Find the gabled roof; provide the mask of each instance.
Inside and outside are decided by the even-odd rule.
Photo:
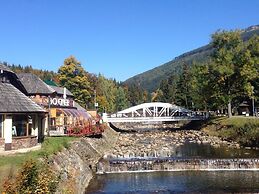
[[[52,86],[57,86],[57,84],[52,80],[43,80],[47,85]]]
[[[9,72],[13,73],[15,72],[11,71],[11,69],[5,65],[0,63],[0,70],[1,70]]]
[[[46,112],[46,111],[34,102],[10,83],[0,83],[0,113],[23,113],[28,112],[32,113],[39,112]]]
[[[250,106],[246,103],[248,102],[241,102],[243,103],[239,104],[239,107],[248,107]]]
[[[20,90],[22,92],[25,94],[27,94],[27,92],[25,88],[18,78],[16,74],[8,67],[5,65],[0,63],[0,74],[2,74],[3,73],[6,78],[7,76],[10,81],[10,83]]]
[[[53,89],[49,86],[37,76],[31,73],[19,73],[21,74],[17,74],[17,75],[19,79],[22,83],[27,91],[29,95],[32,94],[45,94],[47,95],[55,93],[55,90]]]
[[[53,85],[49,86],[57,92],[57,94],[62,95],[64,94],[64,88],[63,87],[55,86],[51,86]],[[69,96],[73,96],[73,95],[67,88],[66,90],[66,94]]]

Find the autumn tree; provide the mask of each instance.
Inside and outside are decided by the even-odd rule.
[[[84,107],[90,98],[90,94],[89,89],[90,91],[90,85],[87,77],[87,73],[81,65],[81,64],[74,56],[70,56],[64,60],[64,64],[59,68],[58,72],[58,76],[60,83],[61,86],[65,87],[70,91],[73,93],[75,99],[78,103]]]

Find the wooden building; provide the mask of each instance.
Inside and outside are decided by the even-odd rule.
[[[8,150],[26,148],[36,146],[40,142],[41,142],[44,136],[44,132],[43,132],[47,118],[47,112],[36,103],[27,97],[28,94],[25,88],[18,78],[16,74],[3,64],[0,64],[0,149]]]
[[[92,121],[91,115],[87,113],[88,112],[73,100],[73,95],[70,91],[65,88],[57,86],[52,86],[48,85],[35,75],[30,73],[23,73],[17,75],[28,92],[28,96],[35,102],[49,112],[48,124],[50,125],[46,128],[45,132],[51,135],[62,135],[66,134],[69,129],[74,128],[89,126]]]

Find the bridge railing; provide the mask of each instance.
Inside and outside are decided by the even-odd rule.
[[[182,113],[176,114],[172,116],[147,116],[139,115],[133,114],[135,115],[130,115],[130,113],[122,113],[106,114],[107,119],[108,118],[205,118],[205,119],[209,117],[209,116],[208,112],[192,112],[190,113]]]
[[[176,116],[147,116],[137,115],[131,116],[124,114],[119,113],[117,114],[107,114],[106,113],[105,118],[102,119],[106,122],[138,122],[147,121],[151,122],[162,121],[172,121],[191,120],[205,120],[208,118],[208,114],[205,114],[204,112],[201,114],[184,114]]]

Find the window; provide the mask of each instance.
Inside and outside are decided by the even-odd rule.
[[[10,83],[10,80],[8,78],[6,74],[0,74],[0,82],[6,83]]]
[[[13,136],[27,136],[31,135],[32,124],[31,117],[27,115],[14,115],[13,118],[13,125],[12,132]]]

